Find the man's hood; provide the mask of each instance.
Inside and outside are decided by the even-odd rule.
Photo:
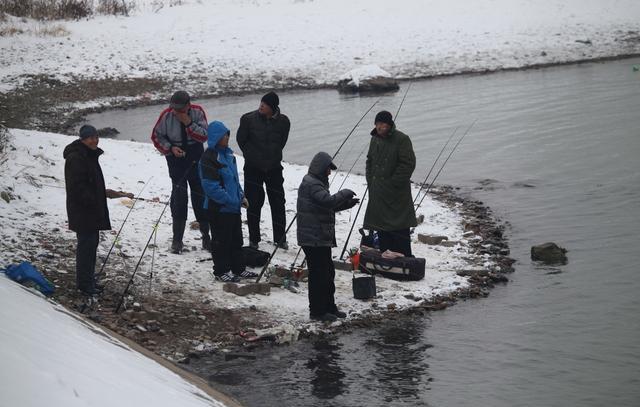
[[[310,164],[308,173],[316,176],[322,178],[327,178],[327,170],[330,166],[332,169],[336,169],[332,162],[332,157],[328,153],[324,152],[320,152],[315,155]]]
[[[225,134],[229,133],[230,131],[222,122],[218,121],[214,121],[209,124],[207,132],[208,134],[208,148],[214,148]]]

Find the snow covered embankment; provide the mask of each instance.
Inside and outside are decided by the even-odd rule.
[[[138,8],[131,17],[98,16],[89,20],[64,21],[59,36],[34,34],[34,27],[43,23],[9,18],[2,24],[25,33],[0,37],[0,92],[18,89],[31,75],[50,75],[57,80],[71,82],[79,79],[132,78],[163,78],[181,83],[197,94],[212,94],[270,87],[303,87],[335,84],[342,73],[366,65],[375,64],[397,77],[421,77],[471,71],[478,72],[640,53],[639,17],[640,2],[633,0],[602,1],[558,0],[461,0],[445,2],[361,0],[309,2],[288,0],[224,1],[208,2],[186,0],[178,7],[154,7],[165,2],[138,0]]]
[[[0,370],[0,405],[28,407],[45,406],[148,406],[161,407],[165,406],[222,407],[226,405],[214,399],[202,390],[175,373],[139,353],[101,329],[69,312],[63,308],[22,287],[0,274],[0,359],[2,363]]]

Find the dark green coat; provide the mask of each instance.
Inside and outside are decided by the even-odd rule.
[[[411,141],[407,135],[399,131],[393,126],[388,136],[384,138],[379,137],[375,129],[371,132],[371,139],[366,162],[366,175],[369,191],[369,199],[364,220],[364,229],[388,231],[395,231],[413,227],[417,225],[411,190],[411,184],[410,179],[416,165],[416,160]]]

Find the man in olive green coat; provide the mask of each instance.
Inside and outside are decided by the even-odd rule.
[[[366,162],[366,177],[370,195],[364,220],[364,228],[377,231],[379,239],[380,251],[390,250],[401,253],[407,256],[412,256],[410,240],[410,228],[417,225],[415,212],[412,199],[410,178],[415,168],[416,160],[411,141],[409,137],[395,128],[391,113],[387,111],[381,111],[376,115],[374,128],[371,133],[371,139]]]

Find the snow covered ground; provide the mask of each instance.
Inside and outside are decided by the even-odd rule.
[[[0,200],[0,220],[3,224],[0,266],[27,259],[34,250],[33,243],[28,243],[33,230],[61,234],[73,241],[75,234],[66,228],[63,148],[74,139],[63,135],[11,129],[14,148],[0,167],[0,190],[11,191],[16,198],[9,203]],[[166,288],[179,288],[187,296],[217,307],[233,309],[255,307],[267,314],[274,324],[287,323],[300,327],[309,323],[306,284],[301,284],[298,294],[274,287],[270,296],[253,296],[241,297],[222,291],[222,283],[212,280],[212,261],[205,261],[211,256],[200,249],[199,231],[188,229],[185,235],[185,245],[192,250],[181,255],[173,255],[168,252],[171,234],[171,217],[167,210],[159,226],[153,273],[153,292],[160,297]],[[382,278],[377,279],[379,297],[376,301],[379,310],[393,304],[399,309],[416,304],[414,300],[405,296],[427,299],[468,285],[466,278],[457,276],[454,270],[483,267],[482,260],[472,257],[463,234],[461,219],[457,211],[428,198],[419,211],[427,218],[415,231],[413,245],[414,254],[427,260],[426,277],[420,282],[398,282]],[[149,144],[102,139],[99,146],[106,151],[101,160],[107,188],[138,193],[144,183],[148,182],[141,196],[166,201],[171,193],[165,159]],[[121,235],[122,250],[132,257],[127,260],[130,272],[142,251],[163,208],[163,203],[138,201]],[[365,310],[373,311],[371,302],[354,300],[351,290],[351,272],[338,271],[336,278],[336,301],[340,308],[351,313],[359,313]],[[294,216],[298,186],[308,168],[286,163],[284,172],[288,221]],[[105,233],[98,252],[105,255],[129,209],[130,199],[107,200],[114,231]],[[337,214],[336,230],[339,248],[334,249],[334,256],[338,256],[356,212],[354,208]],[[287,268],[293,263],[298,250],[293,226],[288,236],[290,250],[277,252],[274,262]],[[444,235],[461,243],[453,247],[431,246],[417,242],[417,233]],[[263,209],[261,249],[271,252],[271,227],[268,202]],[[148,249],[136,280],[146,290],[150,275],[153,250]],[[364,177],[351,175],[344,184],[361,196],[366,188]],[[56,265],[73,259],[51,259],[46,267],[54,274],[59,271]],[[112,271],[110,267],[120,266],[121,258],[113,255],[106,269],[108,279]],[[357,232],[352,235],[348,248],[358,246],[360,237]],[[333,191],[343,182],[340,173],[333,184]],[[43,257],[49,256],[46,248],[36,248]],[[242,157],[238,157],[238,166],[242,169]],[[246,244],[248,233],[245,224],[244,233]],[[302,262],[303,252],[295,264]]]
[[[76,78],[134,77],[139,78],[160,77],[188,84],[188,90],[197,93],[272,87],[334,84],[342,74],[358,67],[374,64],[397,77],[414,77],[468,71],[483,71],[545,63],[553,63],[636,53],[640,53],[640,3],[636,0],[400,0],[391,2],[379,0],[244,0],[184,0],[180,6],[169,7],[172,2],[143,0],[130,17],[100,16],[86,20],[56,22],[58,36],[43,35],[42,23],[9,18],[2,24],[22,29],[25,33],[0,37],[0,92],[19,88],[27,75],[49,75],[63,81],[72,81]]]
[[[61,306],[47,300],[37,293],[22,287],[0,274],[0,355],[0,405],[28,407],[47,406],[194,406],[221,407],[225,405],[157,362],[139,353],[101,329],[69,312]]]

